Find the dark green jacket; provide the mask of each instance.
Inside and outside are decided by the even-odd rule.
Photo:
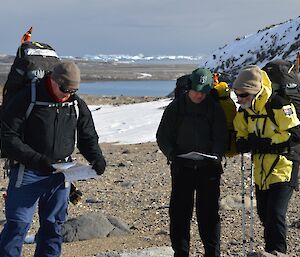
[[[199,104],[196,104],[191,101],[187,94],[172,101],[166,108],[163,115],[156,135],[158,146],[169,160],[172,153],[180,154],[195,151],[203,153],[214,153],[223,156],[227,148],[228,136],[224,111],[218,102],[209,95]]]

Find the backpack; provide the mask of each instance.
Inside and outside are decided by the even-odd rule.
[[[22,89],[27,86],[31,86],[31,103],[26,114],[26,118],[28,117],[33,107],[36,103],[35,94],[35,90],[36,82],[43,77],[51,72],[54,66],[60,62],[57,54],[53,48],[49,45],[44,43],[34,42],[27,41],[21,44],[17,50],[15,59],[12,65],[6,82],[3,89],[3,96],[1,109],[1,113],[3,112],[11,99]],[[5,154],[1,153],[1,157],[5,159]],[[1,129],[1,122],[0,127]]]
[[[187,74],[182,76],[178,78],[177,78],[176,82],[176,86],[174,91],[175,95],[175,99],[180,97],[180,96],[184,94],[191,89],[191,84],[190,75],[192,74]]]
[[[219,102],[224,111],[226,118],[226,123],[228,131],[229,137],[228,148],[225,153],[225,157],[232,157],[238,154],[236,147],[236,133],[233,126],[233,120],[236,114],[236,106],[234,102],[230,96],[230,88],[226,82],[219,82],[214,84],[214,88],[211,90],[211,94],[214,100]],[[175,99],[183,96],[191,89],[191,85],[190,74],[188,74],[178,78],[176,82],[175,93]],[[178,118],[177,123],[178,128],[180,124],[180,118]],[[180,109],[185,109],[183,108],[177,107]],[[209,121],[211,117],[208,117]]]
[[[262,69],[266,72],[272,83],[272,88],[273,94],[277,94],[282,97],[286,99],[295,106],[298,117],[300,117],[300,83],[297,77],[297,73],[295,67],[295,66],[292,62],[285,60],[277,59],[272,61],[271,61],[265,65]]]
[[[53,67],[60,62],[57,54],[53,48],[49,45],[44,43],[36,42],[32,42],[28,41],[21,44],[17,51],[16,56],[12,65],[6,82],[3,89],[3,106],[5,106],[10,99],[19,91],[25,86],[30,84],[32,80],[37,79],[41,79],[47,74],[52,71]]]
[[[234,130],[233,121],[236,115],[237,111],[236,106],[230,95],[231,90],[226,82],[220,82],[215,84],[213,89],[212,89],[211,93],[213,96],[213,98],[219,102],[225,114],[228,133],[228,147],[225,153],[226,158],[227,157],[232,157],[238,154],[236,147],[236,131]]]

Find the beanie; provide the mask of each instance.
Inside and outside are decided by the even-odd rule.
[[[196,91],[208,94],[212,88],[213,84],[213,78],[212,74],[210,70],[205,68],[196,68],[192,73],[190,77],[191,81],[191,88]]]
[[[79,88],[80,80],[80,71],[78,66],[73,62],[62,62],[54,67],[51,77],[54,80],[60,85],[64,87]]]
[[[254,95],[255,95],[261,90],[262,86],[262,72],[260,68],[258,66],[254,65],[251,65],[244,67],[239,73],[233,84],[233,89],[236,89],[244,93],[248,93]]]

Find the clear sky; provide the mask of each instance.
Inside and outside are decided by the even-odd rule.
[[[148,55],[197,55],[208,54],[215,49],[231,42],[238,37],[254,33],[258,30],[270,25],[285,21],[300,16],[300,0],[146,0],[53,0],[49,1],[39,0],[2,0],[0,10],[0,19],[1,37],[0,54],[14,54],[22,36],[29,27],[33,25],[33,33],[32,40],[49,43],[56,49],[59,55],[82,56],[86,54],[129,54],[133,55],[141,53]]]

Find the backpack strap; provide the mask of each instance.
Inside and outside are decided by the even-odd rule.
[[[177,112],[176,116],[177,115],[176,124],[176,128],[178,131],[178,129],[182,123],[184,118],[184,116],[186,112],[186,101],[185,96],[186,98],[186,93],[182,94],[184,95],[179,96],[177,103]]]
[[[26,120],[28,118],[35,104],[36,100],[36,87],[37,79],[35,78],[33,79],[32,79],[31,83],[30,87],[31,85],[31,101],[26,111],[25,118],[26,116]]]
[[[263,189],[266,184],[267,180],[271,174],[272,174],[273,170],[279,161],[280,157],[279,153],[276,157],[276,158],[272,164],[268,172],[265,176],[265,178],[262,182],[261,189]]]
[[[35,78],[31,81],[31,101],[28,107],[25,115],[26,119],[27,119],[32,111],[33,107],[36,105],[43,106],[47,106],[51,108],[56,107],[67,107],[74,106],[76,115],[76,119],[78,120],[79,116],[79,111],[78,102],[76,99],[71,102],[67,102],[59,103],[50,102],[36,101],[36,88],[38,80],[39,79]]]
[[[265,118],[265,120],[263,126],[262,133],[264,133],[267,118],[269,118],[274,125],[278,126],[278,125],[275,119],[275,115],[273,109],[274,102],[273,101],[272,102],[273,98],[269,98],[271,99],[265,104],[266,114],[250,114],[244,109],[242,110],[244,114],[244,118],[247,123],[248,123],[248,118],[256,119],[259,118]]]
[[[271,100],[267,102],[265,106],[267,114],[267,115],[274,125],[275,124],[277,127],[278,125],[275,119],[275,115],[273,109],[273,104],[274,102],[272,100],[271,98]]]

